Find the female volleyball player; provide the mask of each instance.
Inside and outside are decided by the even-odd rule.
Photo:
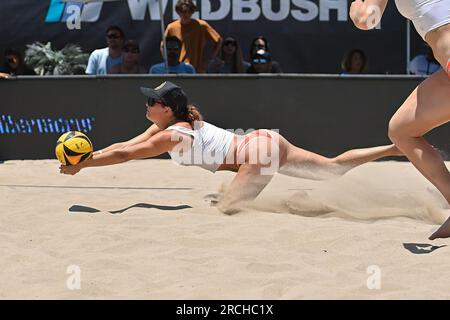
[[[102,150],[94,152],[92,158],[73,166],[60,166],[61,173],[74,175],[83,168],[116,164],[135,159],[154,157],[166,152],[177,162],[183,165],[195,165],[213,172],[220,170],[231,170],[237,173],[229,188],[219,202],[219,208],[225,213],[234,213],[237,203],[255,198],[269,182],[276,172],[297,177],[320,180],[336,177],[359,165],[382,157],[400,155],[398,149],[393,145],[348,151],[334,158],[327,158],[294,146],[275,131],[257,130],[245,135],[238,135],[203,121],[200,113],[194,106],[188,105],[186,96],[182,89],[170,82],[165,82],[157,88],[141,88],[142,93],[147,97],[147,118],[154,123],[142,134],[126,142],[114,144]]]
[[[389,127],[389,137],[398,148],[431,183],[442,193],[446,200],[450,204],[450,174],[439,152],[432,147],[423,137],[429,131],[450,121],[450,0],[396,0],[396,4],[401,14],[412,21],[417,31],[430,46],[436,58],[444,69],[434,74],[421,83],[410,95],[390,120]],[[357,0],[352,3],[350,10],[350,16],[354,23],[359,29],[368,30],[374,28],[380,21],[386,7],[388,0]],[[430,239],[450,237],[450,218],[430,237]]]

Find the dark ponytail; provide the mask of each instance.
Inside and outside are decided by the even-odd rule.
[[[172,108],[174,115],[176,119],[188,122],[192,124],[196,121],[200,121],[204,120],[202,115],[196,106],[192,105],[188,105],[187,108],[175,109],[175,110]]]
[[[186,120],[187,122],[192,123],[195,121],[201,121],[203,120],[203,116],[202,115],[196,106],[192,105],[188,105],[187,109],[188,109]]]

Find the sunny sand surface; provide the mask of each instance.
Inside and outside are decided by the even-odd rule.
[[[226,216],[211,205],[203,196],[216,192],[233,178],[233,173],[219,172],[214,175],[198,168],[185,168],[174,165],[170,160],[145,160],[109,167],[86,169],[74,177],[59,175],[57,160],[9,161],[0,164],[0,298],[5,299],[80,299],[312,299],[353,299],[450,298],[450,245],[450,240],[428,241],[427,237],[436,229],[445,203],[409,163],[391,162],[371,163],[355,169],[339,180],[320,182],[277,176],[255,202],[236,215]],[[69,266],[78,266],[81,273],[81,289],[68,290],[67,281],[73,279]],[[324,214],[323,206],[332,212]]]

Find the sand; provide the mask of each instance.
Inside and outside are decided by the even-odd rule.
[[[438,214],[445,206],[445,202],[433,190],[430,184],[407,162],[375,162],[356,168],[340,179],[331,181],[309,181],[277,175],[255,202],[245,207],[242,212],[231,216],[225,215],[203,198],[231,181],[234,174],[229,172],[210,173],[201,169],[176,166],[169,160],[141,160],[115,166],[86,169],[74,177],[59,175],[57,160],[9,161],[0,164],[0,299],[310,299],[450,299],[450,240],[426,240],[442,218]]]

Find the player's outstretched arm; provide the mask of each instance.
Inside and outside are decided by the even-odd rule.
[[[63,165],[60,166],[60,173],[72,175],[76,174],[82,169],[89,167],[105,166],[117,164],[136,159],[139,159],[155,157],[173,149],[180,141],[174,141],[173,137],[170,131],[163,131],[156,134],[146,141],[138,143],[133,145],[99,154],[95,154],[91,158],[79,163],[80,164],[67,166]]]
[[[156,124],[153,124],[143,133],[127,141],[123,142],[115,143],[101,150],[95,151],[92,155],[97,155],[106,152],[119,149],[137,144],[146,141],[161,130]]]
[[[388,0],[356,0],[352,2],[350,9],[350,17],[354,23],[356,27],[362,30],[370,30],[376,27],[380,22],[387,5]]]

